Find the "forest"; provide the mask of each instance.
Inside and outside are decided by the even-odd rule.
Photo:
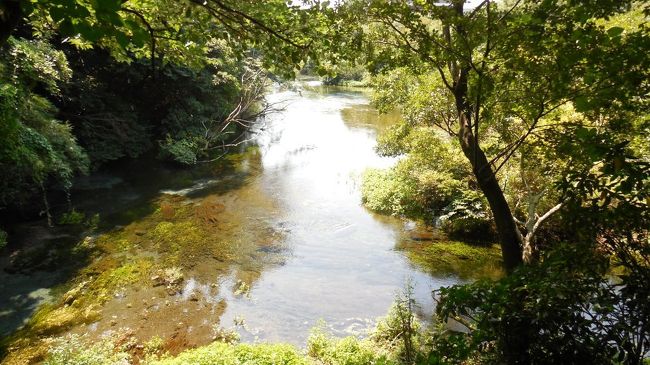
[[[317,364],[330,365],[397,364],[650,364],[650,1],[641,0],[1,0],[0,13],[0,364]]]

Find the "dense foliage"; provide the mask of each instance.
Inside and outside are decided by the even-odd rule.
[[[87,171],[89,162],[85,153],[78,144],[69,124],[57,119],[57,108],[42,94],[61,95],[61,85],[72,76],[63,52],[55,50],[47,42],[11,38],[2,55],[3,62],[0,66],[0,75],[2,82],[0,89],[2,123],[0,159],[4,175],[0,181],[0,205],[5,206],[26,201],[37,191],[44,193],[49,184],[57,184],[68,190],[76,173]]]
[[[567,199],[552,184],[567,178],[580,143],[587,134],[609,132],[604,142],[613,146],[619,143],[638,141],[638,133],[645,131],[648,58],[640,49],[647,49],[650,37],[643,21],[644,5],[627,3],[587,5],[560,1],[497,3],[483,0],[475,9],[465,9],[462,1],[451,1],[446,5],[425,3],[414,5],[380,1],[351,1],[341,7],[340,15],[350,23],[364,25],[349,32],[361,35],[360,57],[374,73],[379,74],[376,102],[380,109],[399,108],[404,114],[405,125],[386,138],[384,145],[390,154],[408,154],[407,161],[416,159],[420,151],[409,151],[409,145],[420,138],[407,132],[420,129],[439,130],[457,140],[465,166],[471,173],[474,188],[485,197],[502,246],[506,266],[511,270],[523,261],[529,262],[538,257],[540,245],[533,240],[543,223],[560,213]],[[424,180],[420,185],[402,184],[415,205],[422,206],[419,192],[427,189]],[[636,14],[636,24],[619,28],[616,18]],[[442,173],[449,169],[428,164],[429,173]],[[393,179],[394,173],[385,175],[389,180],[409,181],[403,171],[399,179]],[[368,14],[363,22],[355,16],[359,14]]]
[[[262,101],[267,71],[287,76],[307,52],[307,16],[321,8],[302,9],[298,6],[287,6],[284,1],[247,2],[213,1],[69,1],[25,1],[11,0],[0,5],[0,60],[2,128],[0,162],[5,173],[0,180],[0,206],[5,211],[37,206],[42,201],[40,210],[51,219],[48,191],[52,189],[68,192],[75,176],[113,160],[136,157],[153,150],[163,159],[183,165],[191,165],[220,156],[225,148],[242,140],[249,121],[266,111]],[[26,215],[34,216],[32,208]]]
[[[485,281],[441,290],[438,312],[442,320],[453,318],[468,325],[469,334],[457,333],[444,337],[432,347],[441,363],[641,363],[648,354],[648,311],[647,304],[650,260],[648,254],[650,164],[647,153],[648,85],[650,34],[647,27],[648,6],[643,2],[572,2],[554,1],[480,2],[476,8],[464,8],[463,1],[405,3],[382,1],[349,1],[340,16],[355,19],[356,14],[364,14],[361,59],[377,74],[375,104],[381,109],[399,108],[405,121],[380,139],[379,152],[405,157],[391,170],[366,173],[364,196],[367,206],[384,212],[419,217],[434,223],[437,217],[448,218],[444,206],[464,205],[466,193],[477,192],[488,200],[486,205],[475,204],[477,211],[488,209],[499,236],[506,266],[512,273],[497,282]],[[450,145],[456,149],[436,156],[436,151]],[[448,172],[464,170],[465,174],[453,176]],[[430,179],[448,174],[449,179]]]

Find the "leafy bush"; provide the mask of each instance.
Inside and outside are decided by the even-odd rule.
[[[161,355],[162,351],[163,351],[164,341],[160,336],[154,336],[144,344],[144,355],[146,359],[152,359],[156,358]]]
[[[403,121],[379,137],[378,152],[383,155],[394,156],[408,154],[393,167],[387,170],[372,169],[365,172],[362,183],[362,200],[368,208],[385,214],[399,215],[419,219],[423,219],[433,225],[439,225],[453,238],[475,241],[490,242],[495,238],[486,204],[477,191],[471,188],[475,184],[465,161],[461,159],[462,153],[456,141],[439,135],[429,127],[414,127]]]
[[[606,275],[607,259],[590,248],[582,246],[563,246],[556,249],[538,265],[521,268],[513,274],[496,282],[486,281],[440,289],[437,313],[442,323],[452,318],[467,324],[472,329],[468,336],[457,336],[455,340],[462,340],[460,345],[472,349],[462,356],[476,355],[481,362],[536,363],[596,364],[617,362],[636,363],[648,354],[649,337],[647,296],[650,291],[647,280],[625,278],[618,284],[614,284]],[[462,361],[467,358],[456,359]]]
[[[111,58],[105,50],[93,49],[85,50],[66,48],[74,74],[70,81],[62,87],[62,95],[56,101],[61,113],[66,115],[74,127],[80,143],[86,150],[95,166],[125,157],[134,158],[163,145],[171,150],[160,153],[160,157],[185,164],[193,160],[192,155],[180,150],[196,137],[205,137],[206,127],[228,115],[240,97],[242,64],[241,59],[235,56],[227,44],[222,42],[212,42],[202,51],[209,51],[210,55],[201,59],[206,63],[195,64],[169,62],[178,54],[165,55],[166,62],[158,68],[153,76],[150,59],[132,59],[127,63]],[[178,145],[173,147],[167,136]]]
[[[416,304],[413,298],[413,288],[409,282],[404,291],[396,296],[396,300],[385,317],[379,319],[376,326],[368,338],[362,339],[350,336],[341,339],[330,336],[326,333],[322,322],[313,329],[308,339],[307,348],[308,355],[323,364],[340,365],[387,364],[405,364],[420,363],[425,359],[422,355],[425,351],[420,324],[415,317]]]
[[[47,42],[10,38],[8,48],[3,52],[0,64],[0,114],[2,121],[0,128],[0,163],[3,167],[3,174],[0,180],[0,204],[18,206],[35,193],[44,191],[49,184],[54,183],[65,189],[70,189],[75,174],[88,172],[88,159],[82,148],[78,145],[70,125],[56,119],[57,109],[44,95],[57,95],[60,91],[60,85],[68,81],[71,72],[63,53],[54,49]]]
[[[414,314],[417,306],[413,296],[413,287],[410,280],[402,293],[398,294],[386,317],[380,319],[375,329],[371,335],[371,339],[382,348],[387,349],[391,357],[408,364],[412,363],[418,358],[421,344],[420,330],[421,326]]]
[[[113,345],[108,341],[103,341],[90,345],[78,335],[72,335],[56,339],[50,349],[44,363],[46,365],[118,365],[122,364],[125,365],[129,364],[129,358],[128,354],[120,352],[116,352]]]
[[[488,218],[466,217],[461,217],[445,220],[441,227],[449,238],[480,243],[486,243],[495,242],[496,236],[492,222]]]
[[[83,223],[86,217],[86,215],[82,212],[75,211],[74,207],[71,211],[63,214],[61,216],[59,219],[58,224],[63,225],[74,225]]]
[[[323,329],[318,327],[313,329],[308,339],[307,348],[308,355],[324,364],[333,365],[354,365],[377,364],[396,364],[397,362],[389,359],[389,352],[369,340],[360,340],[351,336],[340,339],[332,337],[325,333]]]
[[[160,156],[162,159],[169,160],[185,165],[193,165],[197,163],[197,154],[200,151],[195,140],[183,138],[178,140],[173,140],[169,135],[165,141],[160,143]]]
[[[458,149],[454,142],[436,135],[428,128],[418,128],[412,129],[404,124],[400,124],[379,137],[378,153],[388,156],[398,156],[408,152],[408,155],[402,159],[392,168],[384,171],[370,170],[363,176],[362,193],[365,204],[371,209],[385,213],[432,220],[466,190],[469,174],[461,161],[457,161]],[[405,135],[409,135],[409,140],[405,139]]]
[[[415,186],[410,182],[401,178],[392,170],[369,169],[365,171],[362,180],[362,201],[369,209],[386,214],[399,215],[411,215],[420,210],[420,208],[411,197],[415,194]]]
[[[150,362],[149,365],[182,365],[186,364],[201,365],[221,365],[244,364],[269,365],[301,365],[307,363],[299,354],[295,348],[289,345],[280,345],[260,344],[252,345],[246,344],[232,345],[224,343],[216,342],[210,345],[186,351],[173,358],[167,358]]]
[[[488,213],[489,211],[483,198],[475,192],[469,191],[462,194],[444,209],[442,215],[438,217],[437,223],[448,236],[454,239],[485,243],[495,242],[496,234],[491,217]]]

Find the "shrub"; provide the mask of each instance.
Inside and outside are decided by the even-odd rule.
[[[83,212],[79,212],[77,211],[73,208],[72,210],[66,213],[62,214],[60,218],[59,219],[58,224],[63,225],[73,225],[80,224],[84,222],[86,216]]]
[[[68,336],[56,339],[49,350],[44,365],[126,365],[130,363],[128,354],[120,352],[116,352],[112,344],[108,341],[103,341],[90,345],[83,341],[82,337],[75,335]]]
[[[470,333],[466,336],[457,335],[454,340],[461,341],[460,346],[469,348],[458,361],[463,361],[472,353],[485,363],[529,363],[536,364],[557,363],[572,364],[637,363],[648,355],[650,336],[648,332],[648,274],[623,276],[618,285],[605,275],[608,266],[607,259],[589,247],[575,245],[557,247],[539,264],[520,268],[514,273],[498,281],[479,281],[475,283],[440,289],[437,313],[442,323],[451,318],[467,323]]]
[[[186,364],[201,365],[221,365],[244,364],[267,365],[300,365],[307,364],[294,347],[289,345],[282,345],[260,344],[252,345],[248,344],[232,345],[220,342],[216,342],[209,345],[186,351],[173,358],[167,358],[150,362],[149,365],[182,365]]]
[[[442,211],[445,213],[438,217],[437,224],[450,238],[460,240],[475,242],[487,243],[494,242],[496,238],[496,233],[484,199],[475,193],[476,192],[465,192]]]
[[[67,123],[56,119],[57,109],[46,96],[60,95],[60,86],[69,80],[71,72],[64,54],[43,41],[31,41],[19,38],[9,38],[7,48],[0,53],[0,113],[0,163],[3,167],[3,173],[0,179],[0,205],[11,206],[20,206],[37,192],[43,193],[50,184],[54,183],[66,190],[70,188],[75,174],[88,172],[88,158],[73,134],[71,126]],[[49,209],[46,204],[45,209],[49,215]]]
[[[166,139],[160,143],[160,157],[163,159],[173,161],[183,165],[193,165],[197,163],[199,148],[195,140],[184,138],[176,140],[172,139],[169,135]]]
[[[418,208],[413,205],[413,199],[408,199],[415,194],[414,186],[404,179],[402,179],[392,170],[369,169],[364,173],[361,187],[362,195],[362,202],[370,209],[377,212],[394,215],[408,215]]]
[[[379,346],[370,340],[360,340],[354,337],[347,337],[339,339],[330,336],[326,334],[321,326],[313,329],[308,339],[307,348],[308,355],[313,358],[324,364],[333,365],[355,365],[378,364],[395,364],[396,362],[389,359],[389,352]]]
[[[398,294],[386,317],[380,319],[375,329],[372,334],[371,339],[382,348],[386,348],[394,358],[398,359],[407,364],[413,363],[418,356],[420,341],[419,333],[421,325],[415,317],[416,304],[413,295],[413,287],[410,281],[408,282],[405,289],[402,293]]]
[[[161,355],[162,351],[163,351],[164,341],[160,336],[154,336],[144,344],[144,356],[148,359],[152,359],[156,358]]]

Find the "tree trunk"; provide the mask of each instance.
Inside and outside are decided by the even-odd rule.
[[[458,114],[460,143],[464,154],[470,162],[479,187],[487,199],[493,216],[499,238],[505,268],[508,273],[512,273],[514,269],[523,264],[522,254],[523,246],[523,239],[501,188],[485,154],[480,147],[472,130],[472,108],[467,99],[468,92],[467,79],[469,68],[463,68],[458,73],[455,83],[454,93]],[[508,334],[504,339],[503,346],[506,363],[512,365],[529,364],[528,349],[531,334],[529,332],[531,327],[527,318],[523,317],[505,324],[508,329]],[[515,302],[521,305],[525,302],[524,298]],[[525,297],[526,293],[510,293]],[[524,308],[513,308],[517,311],[524,311]]]
[[[451,63],[449,70],[454,82],[452,91],[454,96],[458,115],[460,144],[464,154],[470,162],[479,187],[487,199],[492,212],[500,243],[505,270],[510,274],[519,266],[523,264],[522,254],[523,246],[523,238],[488,159],[478,143],[478,120],[472,124],[472,115],[475,113],[477,120],[479,117],[480,105],[478,100],[474,106],[468,101],[468,75],[472,68],[464,61],[460,60],[455,64]],[[500,323],[508,331],[502,344],[505,362],[510,365],[530,364],[528,349],[531,337],[529,319],[525,316],[515,316],[514,320]],[[523,307],[527,294],[520,291],[508,294],[521,297],[514,301],[516,305],[511,310],[517,313],[524,313]],[[460,0],[452,2],[458,17],[464,17],[463,5],[466,1]],[[462,24],[457,24],[456,31],[462,35],[465,31]],[[447,43],[452,46],[450,38]]]
[[[467,100],[467,75],[470,69],[466,68],[460,71],[456,82],[454,94],[458,113],[460,143],[464,154],[470,162],[479,187],[487,199],[493,215],[500,243],[505,270],[509,273],[522,264],[522,245],[521,236],[503,192],[489,163],[485,154],[478,144],[472,131],[472,125],[471,121],[472,109]]]

